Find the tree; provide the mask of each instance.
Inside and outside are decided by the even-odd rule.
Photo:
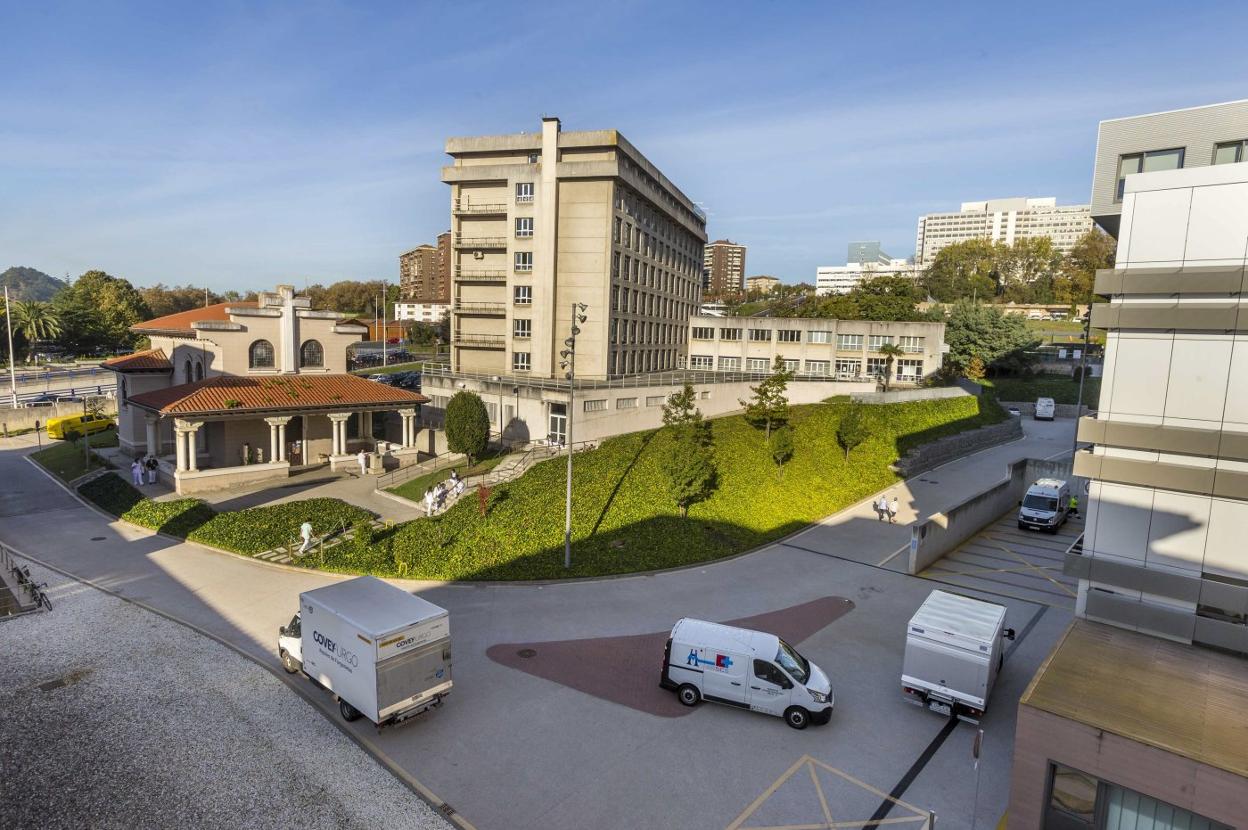
[[[28,343],[32,345],[36,342],[54,339],[62,333],[62,324],[59,316],[49,303],[37,301],[12,301],[10,311],[12,324],[15,330],[21,334]]]
[[[679,432],[672,453],[664,461],[664,470],[667,481],[669,495],[679,508],[682,517],[687,517],[689,507],[694,503],[705,500],[713,491],[716,480],[716,471],[711,447],[699,441],[692,431]]]
[[[470,464],[484,453],[488,443],[490,430],[490,419],[484,403],[480,397],[474,393],[461,390],[452,397],[446,408],[445,424],[448,449],[452,452],[465,454]]]
[[[142,295],[127,281],[93,269],[85,273],[58,294],[51,303],[62,323],[62,332],[57,341],[70,352],[86,353],[99,349],[112,349],[122,346],[134,346],[140,338],[130,331],[130,327],[153,316]]]
[[[1000,281],[1000,270],[1005,248],[1002,243],[995,243],[985,239],[974,239],[950,244],[939,251],[923,275],[923,284],[930,296],[940,302],[952,302],[965,298],[987,300],[997,294]]]
[[[914,279],[898,275],[882,275],[861,281],[847,296],[857,305],[858,319],[889,321],[907,321],[916,319],[916,305],[924,299],[923,292]]]
[[[1022,315],[1006,315],[998,308],[963,301],[955,304],[950,311],[945,330],[945,341],[949,348],[945,364],[955,371],[964,373],[973,357],[978,357],[986,368],[994,372],[1020,372],[1029,369],[1035,358],[1031,353],[1041,342],[1027,327]]]
[[[698,443],[705,445],[710,443],[710,424],[706,422],[696,405],[697,395],[691,384],[686,384],[681,391],[671,394],[662,406],[662,418],[664,426],[679,438],[686,436],[690,437]]]
[[[777,355],[774,361],[771,374],[758,385],[750,388],[754,396],[748,400],[738,400],[745,409],[745,418],[756,425],[765,425],[765,437],[769,441],[773,424],[786,422],[788,418],[788,401],[786,396],[787,384],[793,377],[792,372],[788,371],[782,358]]]
[[[1093,290],[1095,274],[1098,269],[1114,267],[1117,242],[1112,237],[1094,228],[1082,235],[1076,243],[1069,254],[1064,257],[1054,282],[1054,297],[1057,302],[1067,303],[1072,306],[1094,302]]]
[[[871,432],[864,405],[853,401],[842,416],[837,428],[836,437],[838,444],[844,449],[846,461],[851,451],[866,441],[870,436]]]
[[[201,287],[189,285],[169,287],[159,283],[153,286],[139,289],[139,294],[147,305],[152,317],[160,317],[202,307],[206,304],[214,304],[226,301],[222,296]]]
[[[965,375],[968,379],[976,381],[983,379],[986,374],[984,362],[978,355],[973,355],[967,363],[964,372]]]
[[[1008,301],[1026,303],[1053,303],[1053,283],[1062,261],[1061,253],[1054,247],[1050,237],[1018,238],[1012,245],[1001,248],[998,263],[998,270],[1001,280],[1003,297]]]
[[[769,438],[769,448],[772,459],[778,466],[778,477],[782,478],[783,465],[792,458],[794,451],[794,443],[791,429],[787,425],[779,427]]]
[[[904,349],[897,345],[890,342],[882,345],[877,349],[878,353],[885,355],[886,361],[884,375],[884,381],[885,391],[888,391],[893,370],[893,366],[896,359],[905,354]]]

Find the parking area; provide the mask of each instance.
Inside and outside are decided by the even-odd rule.
[[[1062,565],[1065,552],[1083,532],[1083,518],[1068,520],[1055,534],[1018,528],[1015,511],[1011,511],[921,573],[923,577],[961,588],[984,590],[1074,612],[1078,581],[1062,574]]]

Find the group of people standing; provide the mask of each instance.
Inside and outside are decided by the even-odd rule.
[[[452,470],[450,478],[444,482],[439,482],[425,491],[424,500],[427,516],[431,516],[435,513],[445,509],[447,499],[453,495],[457,497],[464,493],[466,486],[465,480],[459,476],[457,471]]]
[[[146,484],[155,484],[157,479],[158,462],[155,456],[149,454],[142,458],[134,458],[131,467],[132,482],[136,487],[143,486],[146,473]]]
[[[899,511],[899,498],[895,495],[890,499],[885,494],[881,494],[878,500],[872,504],[877,514],[877,520],[882,521],[886,519],[891,523],[896,523],[896,519]]]

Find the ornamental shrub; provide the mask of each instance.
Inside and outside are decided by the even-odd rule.
[[[485,452],[489,437],[490,427],[490,419],[484,403],[478,395],[462,390],[452,397],[447,406],[445,420],[448,450],[466,455],[470,463]]]

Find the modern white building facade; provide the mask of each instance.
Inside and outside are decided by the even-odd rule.
[[[1016,239],[1048,237],[1053,241],[1054,247],[1063,253],[1068,253],[1080,237],[1093,228],[1090,205],[1058,206],[1055,197],[1030,198],[1020,197],[962,203],[959,212],[935,213],[920,217],[918,221],[915,260],[919,268],[929,266],[938,252],[948,245],[973,239],[982,239],[1012,245]]]
[[[415,321],[429,323],[439,323],[450,312],[451,304],[439,303],[401,303],[394,303],[394,319],[400,321]]]
[[[821,296],[849,293],[863,281],[879,276],[896,275],[913,279],[918,277],[918,267],[905,259],[895,258],[885,263],[875,261],[851,262],[843,266],[821,266],[816,269],[816,295]]]

